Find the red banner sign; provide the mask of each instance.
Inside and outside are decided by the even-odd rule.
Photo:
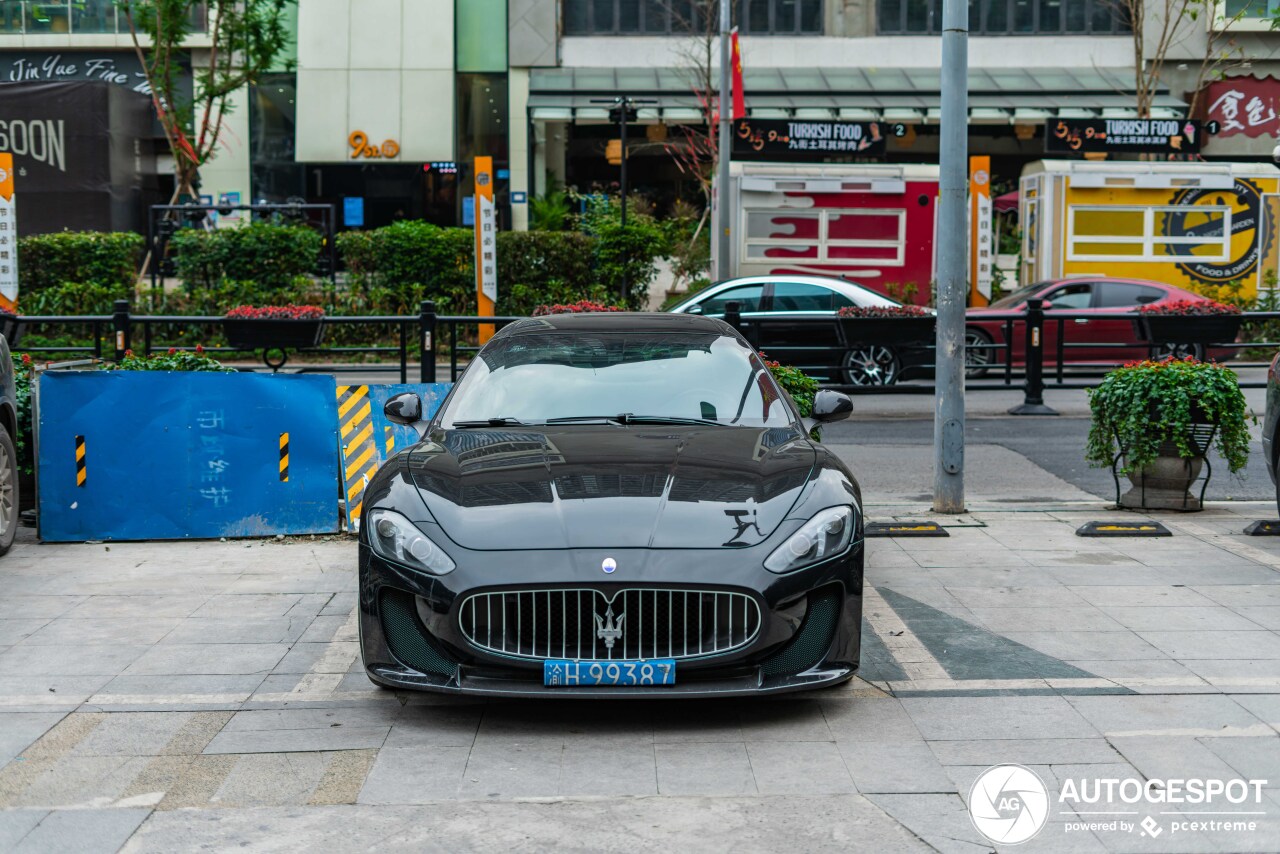
[[[1206,90],[1208,110],[1207,119],[1219,123],[1218,137],[1226,137],[1241,134],[1251,137],[1280,135],[1280,80],[1271,77],[1263,78],[1246,76],[1228,78],[1209,84]]]

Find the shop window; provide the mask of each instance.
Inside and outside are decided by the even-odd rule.
[[[1018,34],[1032,35],[1125,33],[1130,29],[1123,9],[1111,0],[969,0],[969,33],[976,35],[995,35]],[[942,32],[942,0],[878,0],[877,30],[881,34],[937,34]],[[1238,3],[1280,4],[1280,0],[1234,0]]]
[[[68,35],[83,34],[129,34],[128,23],[124,14],[117,12],[117,3],[112,0],[0,0],[0,33],[11,34],[19,33]],[[207,7],[205,2],[192,3],[189,24],[191,32],[207,32]]]
[[[792,211],[791,210],[747,211],[746,216],[746,260],[804,259],[818,261],[874,261],[882,265],[897,266],[905,263],[906,223],[905,210],[840,210]]]
[[[1071,206],[1068,218],[1068,261],[1167,262],[1170,257],[1190,257],[1209,262],[1229,260],[1231,236],[1231,211],[1229,207],[1198,206]]]
[[[657,35],[718,32],[719,3],[706,0],[563,0],[563,26],[565,35]],[[732,19],[744,35],[820,35],[823,28],[823,0],[732,0]]]
[[[1230,27],[1234,30],[1271,30],[1273,20],[1280,20],[1280,0],[1227,0],[1216,5],[1214,22],[1215,29],[1222,30]]]

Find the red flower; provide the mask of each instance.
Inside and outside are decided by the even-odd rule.
[[[132,357],[133,353],[131,349],[129,349],[125,351],[126,358],[127,357]]]
[[[916,305],[903,305],[899,306],[845,306],[838,311],[838,317],[868,318],[924,317],[930,314],[926,308]]]
[[[618,306],[612,306],[585,299],[574,303],[566,304],[540,305],[535,308],[532,317],[571,313],[616,312],[625,310]]]
[[[1205,299],[1182,299],[1143,305],[1138,308],[1138,312],[1145,315],[1170,316],[1209,316],[1236,315],[1242,313],[1239,307]]]
[[[201,345],[197,344],[195,348],[195,354],[204,354],[204,349]]]
[[[176,348],[171,347],[168,351],[168,355],[174,355],[177,353]]]
[[[290,305],[283,306],[269,306],[257,307],[245,305],[235,307],[227,312],[225,317],[230,319],[310,320],[317,320],[323,318],[325,314],[324,309],[318,306],[310,305]]]
[[[22,363],[25,365],[30,365],[32,362],[31,355],[23,353],[22,356]]]

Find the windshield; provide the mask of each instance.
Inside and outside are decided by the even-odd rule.
[[[1013,307],[1023,302],[1050,283],[1043,281],[1024,286],[990,303],[988,308],[1006,308]]]
[[[441,417],[442,427],[473,426],[493,419],[498,424],[543,424],[552,419],[613,418],[625,414],[637,418],[664,418],[729,425],[775,427],[792,425],[792,418],[769,371],[754,352],[734,338],[714,333],[614,333],[549,331],[545,333],[511,335],[491,342],[467,369]]]

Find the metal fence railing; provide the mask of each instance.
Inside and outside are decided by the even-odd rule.
[[[1027,413],[1042,405],[1045,388],[1085,388],[1094,385],[1101,372],[1132,360],[1171,354],[1190,354],[1232,362],[1232,367],[1262,367],[1268,363],[1235,360],[1235,355],[1249,349],[1276,350],[1280,343],[1265,341],[1210,341],[1195,332],[1195,322],[1205,318],[1188,318],[1188,340],[1161,344],[1143,341],[1136,325],[1144,316],[1136,312],[1045,311],[1040,300],[1030,300],[1024,310],[988,313],[968,318],[966,390],[1023,389]],[[859,340],[859,322],[827,315],[785,317],[741,314],[731,302],[724,318],[754,346],[773,358],[818,377],[824,386],[854,393],[931,393],[936,347],[931,335],[867,344]],[[365,346],[268,347],[257,351],[266,367],[279,371],[292,352],[327,360],[372,356],[382,361],[350,365],[304,362],[293,369],[301,372],[352,373],[389,373],[408,383],[414,362],[418,381],[455,380],[478,349],[478,330],[486,324],[496,329],[521,318],[512,316],[488,317],[437,314],[434,302],[423,301],[416,316],[325,316],[323,325],[377,327],[382,345]],[[13,350],[121,360],[130,349],[145,355],[170,349],[191,350],[193,338],[211,339],[225,321],[221,316],[135,315],[122,299],[110,315],[24,316],[17,321],[25,331],[78,328],[88,332],[87,343],[16,345]],[[897,370],[890,385],[867,384],[856,360],[884,356],[896,360]],[[1239,317],[1246,329],[1280,320],[1280,312],[1246,312]],[[206,345],[210,355],[244,354],[250,350]],[[1241,387],[1263,387],[1265,379],[1242,380]],[[1088,324],[1106,324],[1090,328],[1087,337],[1079,331]],[[203,335],[187,335],[193,328]]]

